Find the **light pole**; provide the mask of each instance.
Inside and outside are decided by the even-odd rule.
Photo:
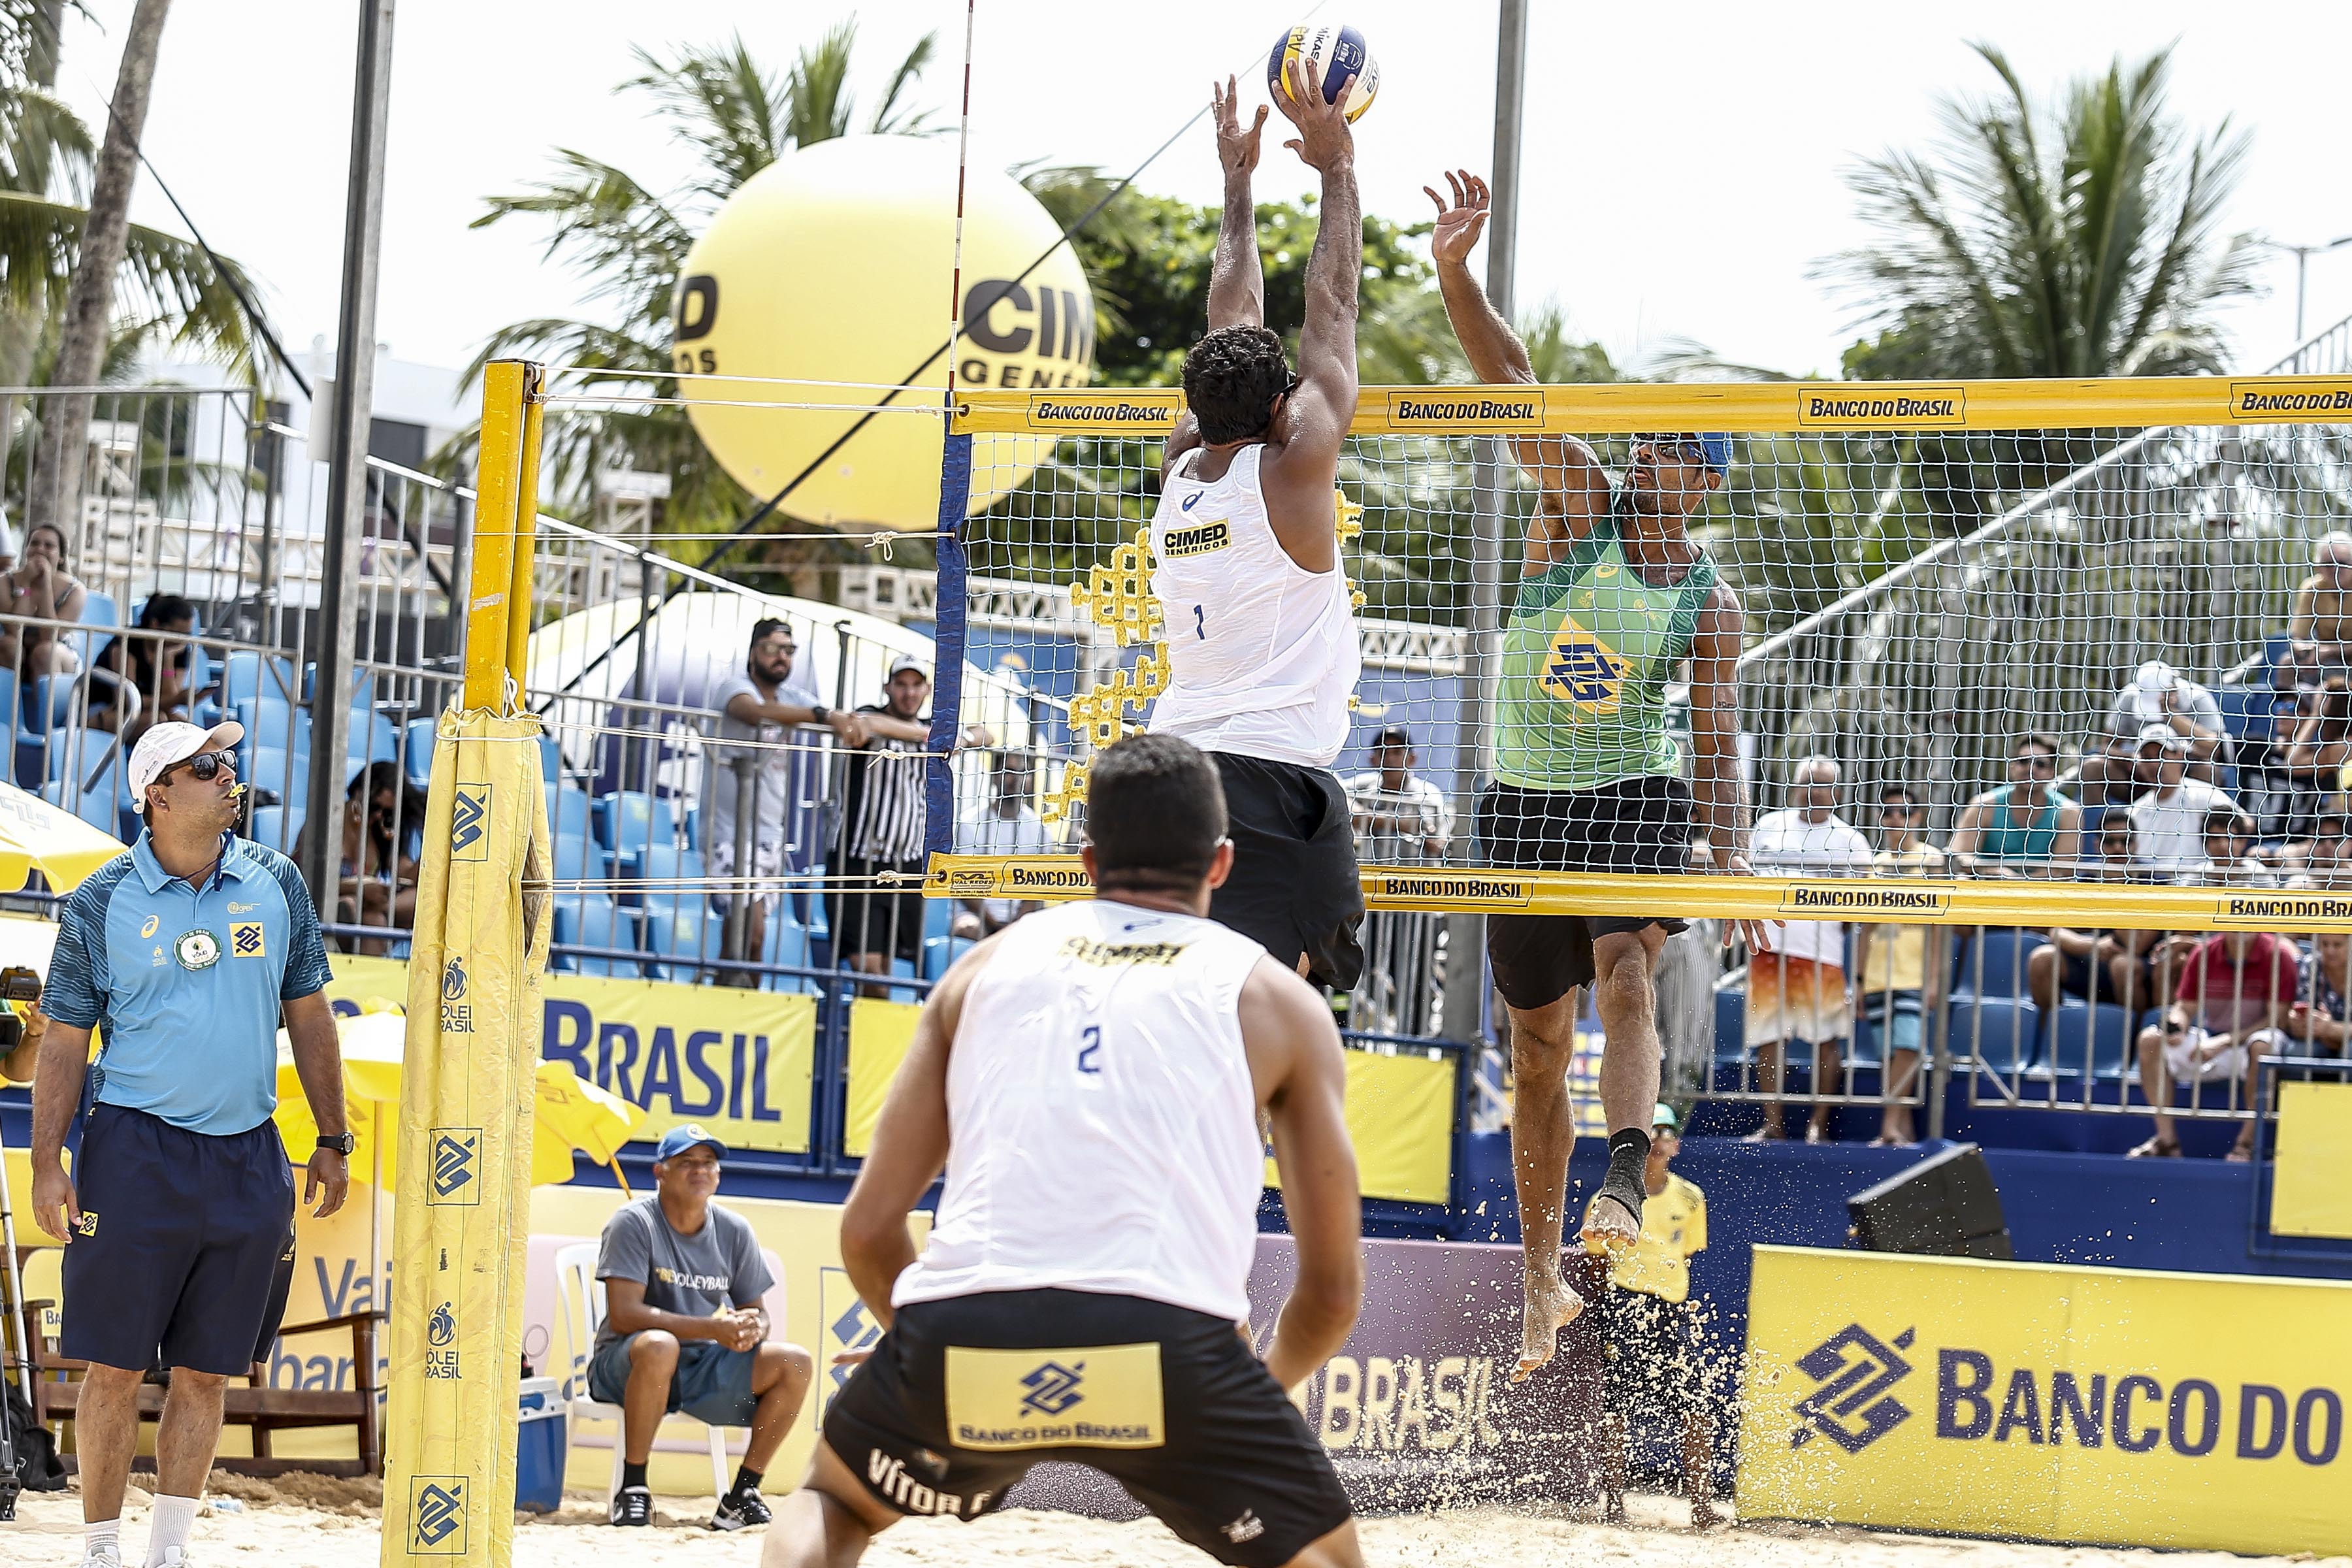
[[[2291,245],[2266,239],[2255,241],[2262,247],[2292,254],[2295,257],[2297,268],[2294,339],[2298,347],[2305,339],[2305,276],[2308,259],[2313,255],[2329,252],[2352,244],[2352,236],[2345,236],[2319,245]]]

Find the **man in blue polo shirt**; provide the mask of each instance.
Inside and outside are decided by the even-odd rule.
[[[40,1228],[65,1243],[63,1354],[90,1363],[75,1422],[87,1532],[85,1568],[120,1568],[119,1509],[139,1431],[138,1386],[152,1365],[173,1370],[156,1440],[158,1479],[146,1564],[179,1566],[218,1437],[225,1376],[244,1373],[275,1335],[284,1303],[278,1266],[292,1256],[294,1196],[287,1153],[276,1131],[276,1034],[282,1012],[304,1091],[322,1136],[309,1160],[303,1199],[329,1215],[345,1201],[348,1152],[338,1034],[322,990],[331,976],[311,898],[289,859],[235,835],[240,793],[231,753],[242,728],[166,722],[150,727],[131,754],[129,783],[148,827],[133,849],[96,871],[65,902],[42,1005],[49,1018],[34,1090],[33,1215]],[[71,1178],[60,1156],[88,1079],[92,1098]],[[102,1035],[100,1059],[86,1068],[93,1028]]]

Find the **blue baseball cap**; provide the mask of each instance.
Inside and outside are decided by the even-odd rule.
[[[1633,438],[1636,442],[1696,443],[1703,451],[1706,466],[1718,474],[1727,476],[1731,457],[1731,438],[1727,432],[1654,432],[1637,435]]]
[[[655,1157],[656,1161],[667,1161],[697,1145],[707,1145],[718,1158],[723,1161],[728,1157],[728,1151],[724,1145],[709,1134],[699,1124],[688,1123],[674,1127],[663,1134],[657,1143]]]

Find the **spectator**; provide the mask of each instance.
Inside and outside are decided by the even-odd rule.
[[[88,601],[85,590],[64,568],[65,535],[57,525],[42,522],[26,531],[20,564],[0,577],[0,611],[37,621],[78,622]],[[76,654],[47,626],[0,625],[0,669],[14,670],[26,686],[40,676],[75,671],[79,666]]]
[[[234,721],[206,730],[168,722],[150,728],[131,754],[128,781],[146,826],[134,847],[94,872],[65,900],[42,1003],[50,1019],[37,1071],[33,1112],[33,1216],[41,1229],[64,1243],[62,1354],[89,1363],[75,1422],[89,1565],[120,1563],[120,1510],[140,1430],[140,1388],[152,1366],[168,1369],[146,1563],[182,1566],[218,1436],[226,1378],[244,1374],[276,1338],[286,1298],[278,1264],[294,1244],[295,1191],[277,1126],[278,1033],[281,1019],[320,1138],[308,1158],[303,1197],[324,1218],[344,1203],[352,1139],[345,1127],[339,1037],[322,989],[332,977],[310,894],[289,859],[235,836],[239,790],[229,755],[243,733]],[[70,1177],[61,1161],[66,1134],[79,1120],[81,1142]],[[92,1028],[104,1023],[103,1071],[89,1072]],[[94,1104],[78,1115],[87,1086]]]
[[[2255,829],[2252,819],[2231,804],[2208,808],[2200,825],[2205,858],[2178,878],[2183,885],[2223,885],[2245,888],[2275,889],[2280,883],[2275,869],[2250,854]]]
[[[426,799],[407,779],[399,763],[381,759],[369,764],[351,779],[341,816],[338,923],[407,931],[413,928]],[[346,939],[346,950],[378,955],[387,954],[394,943],[386,940]],[[317,822],[312,817],[297,837],[295,858],[298,863],[307,858],[307,841]]]
[[[1843,1046],[1852,1027],[1852,1004],[1843,967],[1844,928],[1841,921],[1787,921],[1775,949],[1749,956],[1745,1038],[1759,1051],[1763,1085],[1775,1097],[1782,1091],[1785,1047],[1791,1039],[1807,1039],[1814,1047],[1814,1092],[1835,1094],[1842,1083]],[[1811,756],[1797,764],[1791,792],[1795,804],[1758,819],[1751,837],[1750,863],[1759,873],[1796,875],[1840,874],[1869,868],[1872,851],[1861,834],[1833,814],[1840,767],[1827,756]],[[1780,1102],[1774,1097],[1763,1104],[1764,1125],[1753,1137],[1773,1141],[1786,1136]],[[1816,1102],[1808,1123],[1807,1142],[1819,1143],[1828,1137],[1830,1106]]]
[[[2134,1017],[2168,994],[2170,950],[2163,932],[2140,931],[2097,931],[2058,927],[2047,931],[2048,944],[2033,950],[2027,957],[2026,982],[2029,992],[2045,1015],[2055,1014],[2064,997],[2074,997],[2095,1005],[2103,1002],[2123,1005]],[[2111,815],[2103,820],[2095,838],[2096,852],[2088,870],[2092,879],[2115,882],[2133,880],[2136,861],[2129,821]]]
[[[1602,1458],[1605,1521],[1622,1521],[1633,1417],[1654,1412],[1680,1421],[1682,1468],[1694,1527],[1705,1528],[1723,1521],[1712,1501],[1713,1421],[1706,1387],[1706,1348],[1698,1305],[1691,1300],[1688,1259],[1707,1247],[1706,1208],[1704,1191],[1669,1168],[1679,1149],[1677,1119],[1669,1105],[1657,1105],[1644,1177],[1647,1196],[1640,1236],[1633,1247],[1612,1260],[1600,1302],[1603,1343],[1602,1400],[1606,1424]]]
[[[11,573],[16,565],[19,547],[17,534],[4,508],[0,508],[0,574]]]
[[[1678,1096],[1705,1094],[1715,1065],[1716,985],[1723,974],[1723,945],[1719,921],[1706,917],[1687,917],[1684,930],[1668,935],[1653,969],[1654,1015],[1661,1041],[1664,1091]],[[1687,868],[1692,874],[1709,874],[1716,868],[1709,841],[1703,835],[1691,841]]]
[[[2352,817],[2333,814],[2320,818],[2315,837],[2305,847],[2302,864],[2314,888],[2327,890],[2352,889]]]
[[[1412,864],[1444,860],[1452,831],[1453,813],[1441,789],[1412,773],[1418,759],[1409,731],[1403,725],[1385,725],[1375,736],[1370,750],[1371,770],[1352,775],[1346,784],[1360,857],[1367,862]]]
[[[2274,862],[2283,874],[2316,871],[2324,859],[2332,864],[2340,857],[2347,835],[2352,833],[2352,818],[2340,812],[2323,812],[2311,821],[2311,837],[2290,842],[2278,850]]]
[[[743,1458],[730,1489],[719,1500],[710,1528],[730,1531],[772,1521],[759,1489],[767,1467],[803,1407],[814,1361],[806,1349],[769,1338],[773,1330],[761,1299],[774,1282],[751,1224],[713,1202],[727,1150],[698,1124],[670,1128],[658,1141],[653,1170],[656,1192],[620,1206],[604,1226],[595,1275],[605,1286],[606,1306],[587,1372],[591,1397],[624,1408],[623,1479],[612,1500],[609,1523],[646,1527],[653,1520],[646,1468],[664,1414],[682,1411],[714,1426],[750,1427]]]
[[[2310,710],[2298,719],[2284,761],[2290,788],[2300,793],[2325,795],[2340,791],[2340,777],[2347,763],[2352,763],[2352,690],[2342,675],[2330,675],[2311,697]]]
[[[924,712],[931,684],[919,660],[899,655],[890,667],[884,701],[856,710],[865,739],[852,744],[827,900],[834,959],[861,972],[887,976],[894,958],[912,965],[919,958],[926,921],[920,889],[926,863],[925,754],[930,723]]]
[[[1052,840],[1040,816],[1031,803],[1035,795],[1035,759],[1031,752],[1008,747],[998,753],[992,773],[992,802],[982,814],[967,819],[959,834],[959,847],[965,853],[1004,856],[1036,856],[1052,852]],[[1035,902],[999,898],[964,900],[956,935],[977,936],[993,933],[1042,906]]]
[[[2059,749],[2054,737],[2032,731],[2019,740],[2010,763],[2011,782],[1975,797],[1964,810],[1949,842],[1949,854],[1961,869],[1973,876],[2011,879],[2068,876],[2079,852],[2081,813],[2075,802],[2051,787],[2058,769]]]
[[[15,1004],[0,1004],[0,1084],[31,1084],[48,1021],[36,999]],[[5,522],[5,514],[0,514],[0,522]]]
[[[2198,1089],[2207,1084],[2246,1081],[2252,1056],[2284,1040],[2281,1031],[2294,998],[2299,967],[2295,946],[2278,935],[2225,931],[2198,941],[2183,963],[2174,1001],[2160,1024],[2139,1032],[2137,1052],[2142,1089],[2155,1114],[2155,1134],[2129,1152],[2134,1157],[2178,1157],[2180,1152],[2174,1119],[2169,1113],[2171,1086],[2179,1082]],[[2241,1162],[2250,1158],[2253,1127],[2247,1121],[2228,1158]]]
[[[2352,534],[2332,531],[2315,542],[2314,572],[2297,586],[2289,620],[2289,647],[2282,654],[2274,671],[2274,684],[2284,689],[2316,683],[2322,675],[2352,667]]]
[[[2322,931],[2314,937],[2314,951],[2302,961],[2296,997],[2287,1013],[2286,1035],[2298,1055],[2344,1057],[2352,1042],[2352,937],[2338,931]]]
[[[765,952],[768,915],[781,890],[772,882],[783,871],[787,818],[792,803],[793,735],[799,725],[818,724],[830,728],[844,744],[859,745],[865,737],[860,721],[825,707],[807,675],[795,676],[796,640],[789,626],[778,618],[761,618],[751,628],[745,666],[712,689],[706,705],[719,711],[716,741],[705,751],[702,820],[706,829],[705,863],[712,879],[722,880],[738,876],[738,802],[742,781],[734,764],[739,759],[753,762],[754,808],[750,837],[750,864],[740,874],[767,883],[747,895],[742,957],[757,962]],[[727,983],[754,987],[759,978],[752,971],[730,971],[721,977]],[[736,894],[731,890],[713,896],[722,911]]]
[[[2112,703],[2106,724],[2105,755],[2085,757],[2078,773],[2085,804],[2117,804],[2137,798],[2147,787],[2145,773],[2136,766],[2153,730],[2160,726],[2173,731],[2182,743],[2188,775],[2210,784],[2218,781],[2217,765],[2231,761],[2230,741],[2219,704],[2210,689],[2187,679],[2161,660],[2144,663]]]
[[[128,633],[113,637],[94,660],[88,721],[92,727],[119,734],[126,745],[135,745],[137,737],[155,721],[187,721],[192,693],[187,686],[194,646],[186,640],[194,631],[195,616],[192,603],[177,595],[155,594],[140,609],[135,628],[158,635],[143,636]]]
[[[1947,949],[1940,931],[1918,925],[1864,924],[1857,929],[1855,958],[1864,1013],[1888,1055],[1881,1128],[1874,1144],[1908,1148],[1916,1142],[1909,1105],[1901,1101],[1916,1089],[1924,1017],[1941,1006],[1942,963],[1930,966],[1927,956],[1931,939],[1938,958]],[[1923,835],[1924,816],[1911,790],[1892,784],[1880,791],[1879,823],[1882,845],[1871,862],[1877,875],[1934,878],[1947,875],[1948,856]]]
[[[2200,864],[2204,857],[2204,821],[2209,810],[2236,810],[2231,797],[2208,782],[2187,776],[2190,743],[2171,726],[2153,722],[2145,727],[2140,742],[2140,763],[2155,774],[2155,788],[2132,805],[2127,813],[2142,865],[2167,879],[2176,878]]]

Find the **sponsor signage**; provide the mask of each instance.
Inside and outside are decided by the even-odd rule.
[[[2352,1441],[2346,1405],[2352,1397],[2352,1282],[2207,1276],[1760,1247],[1755,1248],[1738,1491],[1742,1515],[1999,1536],[2263,1553],[2352,1552]],[[2220,1323],[2260,1323],[2257,1334],[2216,1333]]]
[[[1391,390],[1386,396],[1387,428],[1397,431],[1433,430],[1447,433],[1519,430],[1538,431],[1544,428],[1548,404],[1546,388],[1533,385],[1506,393],[1490,389],[1458,394],[1439,387]]]
[[[1942,914],[1949,908],[1952,890],[1949,887],[1880,885],[1858,881],[1795,883],[1784,887],[1779,907],[1781,913],[1834,917],[1875,917],[1890,921],[1924,920]]]
[[[1358,1510],[1383,1510],[1535,1500],[1570,1508],[1591,1501],[1599,1464],[1601,1347],[1597,1316],[1588,1312],[1563,1332],[1554,1366],[1520,1385],[1511,1385],[1520,1328],[1520,1251],[1516,1246],[1367,1239],[1362,1308],[1348,1342],[1293,1394]],[[1073,1465],[1043,1464],[1010,1496],[1011,1506],[1061,1508],[1117,1519],[1140,1512],[1111,1482]],[[1261,1236],[1249,1283],[1250,1323],[1262,1353],[1296,1274],[1296,1247],[1288,1236]]]
[[[2264,378],[2257,380],[2232,380],[2229,384],[2227,416],[2239,423],[2352,422],[2352,380],[2341,377],[2316,378]]]
[[[1041,393],[1029,395],[1025,406],[1025,426],[1030,430],[1073,433],[1106,432],[1153,437],[1167,435],[1182,405],[1181,392],[1102,394],[1078,397]]]
[[[2214,903],[2213,919],[2218,927],[2249,927],[2300,932],[2324,928],[2339,929],[2352,919],[2352,896],[2250,892],[2223,895]]]
[[[1496,907],[1513,908],[1528,905],[1533,895],[1535,883],[1527,876],[1449,870],[1419,872],[1381,870],[1368,879],[1367,892],[1379,895],[1382,909],[1425,907],[1443,910]]]
[[[1967,388],[1960,384],[1889,388],[1854,383],[1799,387],[1795,424],[1798,428],[1863,428],[1958,427],[1967,425]]]

